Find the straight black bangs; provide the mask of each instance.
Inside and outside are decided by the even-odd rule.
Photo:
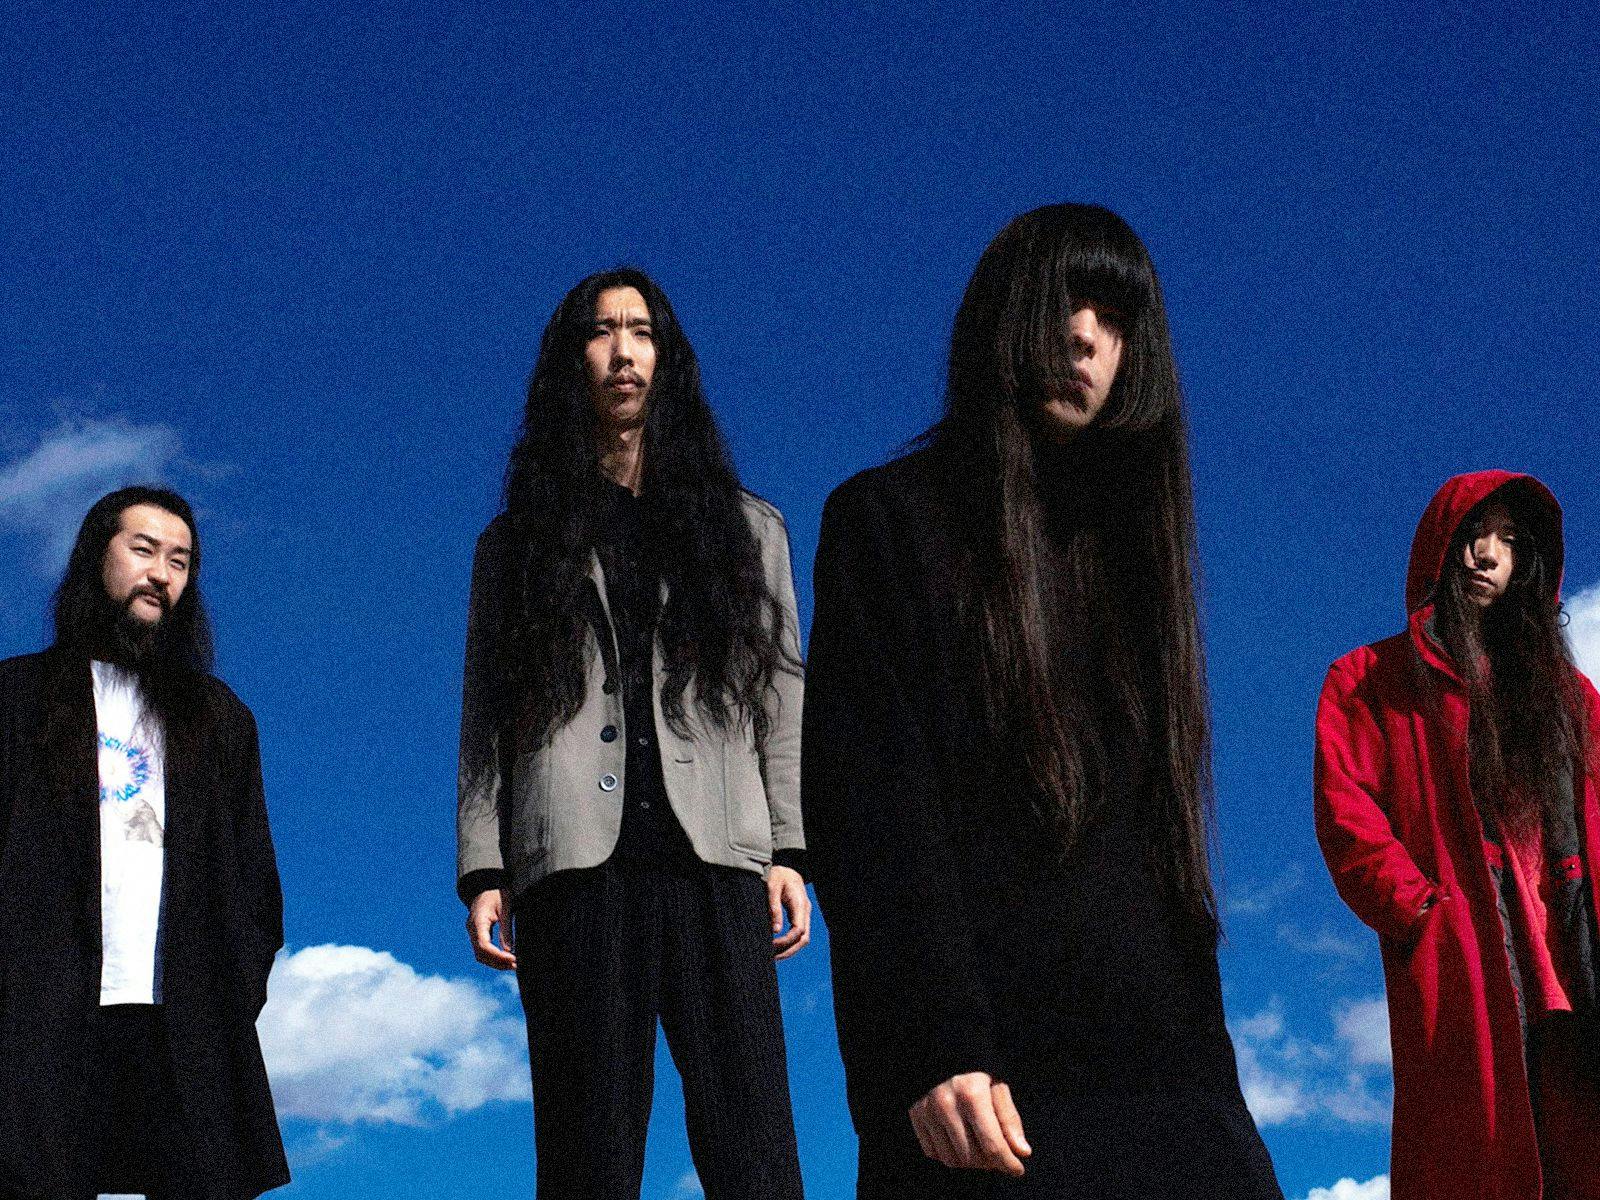
[[[1028,212],[1012,223],[1000,238],[1004,291],[998,314],[996,348],[1002,375],[1020,396],[1053,392],[1071,381],[1076,371],[1069,325],[1074,310],[1086,304],[1096,307],[1100,319],[1118,323],[1125,338],[1132,342],[1143,318],[1149,315],[1157,289],[1153,268],[1140,240],[1119,216],[1096,206],[1056,205]]]

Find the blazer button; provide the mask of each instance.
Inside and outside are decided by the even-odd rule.
[[[600,777],[598,782],[600,787],[603,791],[610,792],[616,789],[618,785],[618,779],[613,773],[606,773]]]
[[[618,735],[618,729],[613,725],[607,725],[600,731],[600,738],[602,742],[609,743],[615,741]]]

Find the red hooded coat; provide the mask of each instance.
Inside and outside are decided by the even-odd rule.
[[[1469,510],[1502,486],[1518,489],[1549,522],[1540,537],[1557,580],[1562,567],[1561,510],[1548,489],[1527,475],[1492,470],[1454,477],[1439,490],[1421,519],[1412,548],[1405,595],[1410,627],[1401,634],[1351,652],[1331,665],[1320,697],[1316,731],[1316,821],[1318,837],[1335,885],[1354,912],[1379,934],[1386,982],[1395,1078],[1391,1182],[1393,1200],[1538,1200],[1543,1188],[1517,1005],[1480,819],[1470,793],[1466,755],[1469,694],[1456,668],[1426,629],[1432,613],[1431,594],[1454,534]],[[1600,844],[1597,780],[1590,769],[1577,791],[1579,836],[1593,894]],[[1583,679],[1591,740],[1600,738],[1600,695]]]

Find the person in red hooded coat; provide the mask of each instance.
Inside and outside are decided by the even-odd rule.
[[[1559,592],[1563,559],[1561,510],[1548,488],[1528,475],[1489,470],[1450,478],[1427,506],[1413,542],[1406,588],[1407,630],[1339,658],[1328,671],[1317,714],[1316,819],[1318,836],[1335,885],[1353,911],[1379,934],[1386,981],[1395,1077],[1391,1186],[1392,1200],[1526,1200],[1600,1197],[1600,1091],[1597,1087],[1595,864],[1600,851],[1596,761],[1600,759],[1600,695],[1573,665],[1561,631]]]

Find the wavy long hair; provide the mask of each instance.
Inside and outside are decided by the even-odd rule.
[[[84,516],[53,599],[54,655],[58,666],[43,735],[48,745],[73,725],[76,686],[67,674],[81,672],[88,659],[115,662],[135,674],[141,691],[147,720],[154,721],[167,760],[190,760],[206,735],[213,717],[209,678],[214,658],[213,637],[200,585],[202,554],[198,528],[190,505],[173,490],[142,485],[119,489],[97,500]],[[181,595],[153,628],[137,627],[105,590],[102,567],[111,539],[120,531],[123,512],[137,505],[152,505],[185,521],[191,538],[188,581]],[[65,769],[72,756],[64,752],[52,756]]]
[[[660,704],[671,728],[689,737],[696,717],[724,730],[748,720],[760,739],[768,733],[764,700],[776,670],[798,670],[798,661],[785,648],[785,611],[769,586],[741,486],[703,390],[696,355],[663,291],[643,271],[623,266],[588,276],[564,297],[544,331],[528,390],[520,436],[511,453],[504,489],[505,592],[500,603],[499,724],[521,746],[539,745],[574,716],[584,701],[591,557],[609,501],[599,462],[599,431],[584,368],[584,349],[593,331],[597,299],[607,288],[637,288],[650,314],[656,357],[643,433],[642,516],[645,551],[667,590],[657,629],[666,668]]]
[[[1144,761],[1144,796],[1155,805],[1152,853],[1178,907],[1204,936],[1215,938],[1218,927],[1209,863],[1210,737],[1203,651],[1197,616],[1195,532],[1181,397],[1158,279],[1145,247],[1127,223],[1105,208],[1061,203],[1025,213],[1008,224],[981,256],[953,324],[944,417],[922,439],[955,458],[969,495],[974,524],[972,622],[982,646],[982,690],[992,734],[1004,745],[1019,747],[1043,819],[1067,852],[1098,813],[1114,777]],[[1071,385],[1075,370],[1069,320],[1076,304],[1087,301],[1120,313],[1124,341],[1122,361],[1102,413],[1061,452],[1037,434],[1036,413],[1042,400]]]
[[[1469,696],[1468,761],[1470,786],[1481,812],[1506,833],[1523,840],[1551,826],[1558,805],[1572,803],[1575,766],[1590,762],[1584,698],[1562,629],[1558,579],[1551,567],[1552,539],[1559,536],[1541,507],[1512,483],[1497,490],[1467,513],[1453,537],[1434,597],[1440,637],[1467,685]],[[1472,602],[1464,550],[1484,532],[1487,511],[1493,503],[1505,505],[1515,529],[1512,576],[1504,593],[1485,610]]]

